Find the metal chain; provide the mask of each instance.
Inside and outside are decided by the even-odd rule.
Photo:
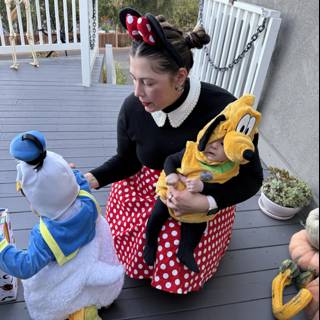
[[[92,17],[90,22],[89,23],[89,42],[90,48],[92,51],[95,47],[96,39],[97,26],[96,7],[96,0],[92,0]],[[91,26],[92,23],[92,28]]]
[[[257,31],[252,35],[250,40],[245,46],[243,50],[238,56],[239,57],[234,58],[232,62],[226,66],[222,67],[217,66],[213,61],[210,56],[210,51],[208,47],[209,46],[204,46],[204,51],[209,63],[214,69],[218,71],[225,72],[230,70],[244,58],[248,51],[252,49],[254,43],[258,38],[260,34],[264,31],[266,26],[267,19],[266,16],[263,20],[262,24],[258,26]],[[204,0],[200,0],[199,3],[199,21],[201,26],[204,27],[203,20]]]

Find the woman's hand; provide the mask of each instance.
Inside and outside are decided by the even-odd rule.
[[[188,213],[203,212],[207,212],[209,209],[209,205],[208,200],[206,196],[199,193],[192,193],[187,190],[179,191],[173,187],[169,187],[168,191],[167,204],[168,207],[175,211],[175,214],[178,216]]]
[[[94,175],[89,172],[87,173],[85,173],[84,176],[87,180],[91,189],[95,189],[99,188],[99,183],[95,177],[94,176]]]
[[[95,177],[89,172],[87,173],[85,173],[84,176],[88,182],[91,189],[95,189],[99,188],[99,183]],[[76,167],[75,163],[69,163],[70,168],[72,169],[76,169]]]

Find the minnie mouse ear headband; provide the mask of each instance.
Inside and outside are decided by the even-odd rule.
[[[135,41],[142,41],[152,46],[158,46],[165,49],[175,61],[179,67],[184,67],[184,64],[182,58],[172,45],[167,39],[160,24],[156,18],[152,14],[148,13],[144,16],[141,16],[141,14],[135,10],[131,8],[125,8],[120,11],[119,15],[120,21],[122,25],[128,32],[130,37]]]

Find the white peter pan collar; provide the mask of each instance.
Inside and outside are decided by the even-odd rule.
[[[201,89],[201,84],[199,80],[194,78],[190,78],[190,89],[187,97],[183,103],[176,109],[169,113],[166,113],[162,111],[153,112],[151,114],[158,127],[163,127],[166,121],[167,116],[170,124],[173,128],[179,127],[187,118],[193,110],[197,104],[200,95]]]

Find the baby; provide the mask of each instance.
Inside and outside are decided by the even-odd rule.
[[[33,212],[39,216],[39,223],[33,227],[30,236],[29,246],[27,250],[19,250],[7,242],[5,238],[0,235],[0,268],[7,273],[22,279],[26,304],[31,317],[36,320],[63,320],[67,318],[80,320],[91,319],[99,319],[97,308],[110,305],[117,297],[122,289],[124,278],[124,271],[117,258],[113,246],[112,236],[107,223],[101,215],[99,206],[90,191],[88,183],[78,170],[72,170],[67,163],[60,155],[46,150],[46,143],[45,138],[39,131],[31,131],[20,134],[11,141],[10,152],[18,161],[17,168],[17,187],[28,201]]]
[[[163,225],[170,216],[181,222],[181,236],[177,256],[181,262],[194,272],[200,272],[193,253],[200,241],[208,221],[214,219],[218,210],[214,197],[214,193],[210,187],[217,183],[223,183],[238,175],[241,164],[248,163],[255,155],[255,147],[253,141],[257,134],[257,127],[261,117],[260,113],[253,109],[254,96],[246,95],[231,103],[199,132],[196,142],[188,141],[184,150],[167,158],[165,162],[164,167],[157,184],[157,194],[159,195],[147,224],[146,233],[146,245],[144,249],[144,260],[149,265],[153,265],[156,259],[157,239]],[[204,213],[180,214],[166,207],[167,201],[171,201],[171,197],[167,198],[168,186],[181,190],[186,189],[190,192],[205,194],[208,198],[209,208],[208,212]]]

